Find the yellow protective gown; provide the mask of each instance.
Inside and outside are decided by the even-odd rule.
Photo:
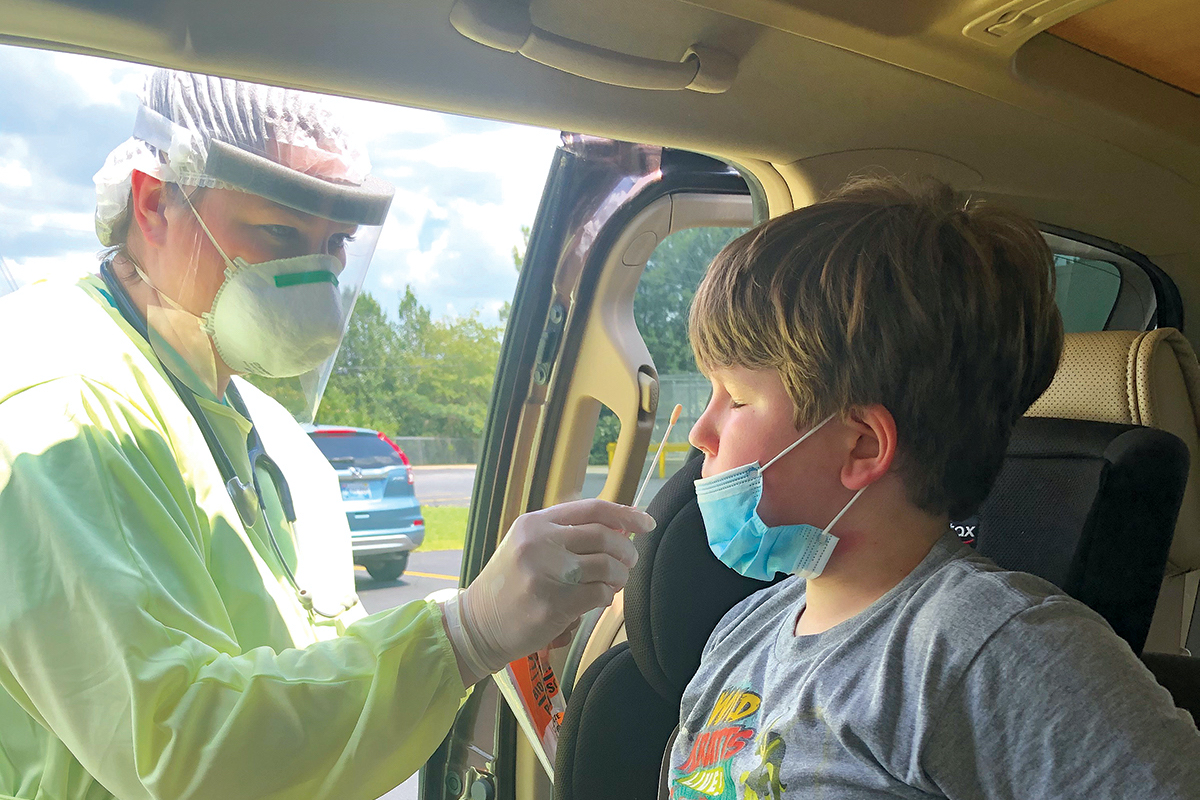
[[[372,800],[414,773],[443,739],[465,692],[437,605],[421,601],[365,618],[356,608],[329,622],[306,612],[286,580],[262,524],[243,529],[201,433],[145,343],[109,303],[98,278],[76,284],[37,284],[0,299],[0,673],[0,798],[110,798],[256,798]],[[297,505],[299,547],[284,524],[270,480],[262,484],[285,558],[298,558],[302,585],[319,587],[318,601],[335,605],[353,587],[346,529],[332,471],[297,425],[290,422],[262,434],[268,451],[294,476],[281,451],[308,455],[331,483],[327,492],[306,490]],[[223,403],[200,401],[243,480],[249,479],[245,419]],[[285,414],[262,395],[248,391],[247,402],[254,417]],[[305,534],[320,554],[306,559]]]

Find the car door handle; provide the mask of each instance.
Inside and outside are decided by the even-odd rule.
[[[489,0],[456,0],[450,14],[450,23],[463,36],[491,48],[510,53],[518,53],[537,63],[593,81],[630,88],[656,90],[690,90],[707,93],[722,93],[731,86],[738,69],[737,60],[728,53],[699,44],[693,44],[678,62],[652,59],[618,52],[563,37],[533,26],[528,8]]]

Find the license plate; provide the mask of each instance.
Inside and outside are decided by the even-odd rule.
[[[368,482],[358,481],[356,482],[345,482],[341,484],[341,489],[343,500],[362,500],[371,498],[371,494]]]

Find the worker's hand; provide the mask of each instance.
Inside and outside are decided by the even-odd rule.
[[[539,650],[569,629],[587,611],[610,604],[615,593],[623,588],[638,557],[628,533],[647,533],[656,526],[652,517],[636,509],[600,500],[578,500],[519,516],[477,578],[457,599],[447,604],[447,628],[461,665],[477,679],[499,670],[513,660]]]

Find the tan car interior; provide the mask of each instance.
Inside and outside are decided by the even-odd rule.
[[[371,0],[209,0],[0,0],[0,42],[91,54],[695,151],[735,163],[751,178],[772,216],[805,205],[856,172],[872,169],[934,175],[976,195],[1008,202],[1042,222],[1116,242],[1141,253],[1170,276],[1181,292],[1186,319],[1200,319],[1200,6],[1186,0],[660,0],[434,0],[382,3]],[[1175,653],[1186,642],[1200,569],[1200,393],[1200,372],[1184,334],[1166,331],[1071,336],[1059,377],[1031,413],[1150,425],[1171,431],[1186,441],[1194,460],[1149,648]],[[519,513],[528,484],[532,442],[543,433],[530,426],[518,441],[506,494],[505,515]],[[517,752],[515,784],[520,797],[549,797],[549,786],[526,747]],[[598,625],[584,661],[623,637],[618,603]],[[546,497],[565,498],[578,491],[579,470],[561,461],[551,471]],[[634,377],[616,381],[628,394],[608,404],[636,412],[642,388]],[[566,402],[593,409],[597,388],[579,385]],[[610,481],[610,495],[629,501],[634,481],[626,473]],[[591,433],[577,424],[560,445],[570,451]],[[615,276],[607,283],[616,298],[631,290]],[[619,352],[601,359],[621,374]]]
[[[1067,418],[1148,426],[1170,431],[1185,442],[1193,458],[1172,544],[1167,570],[1146,649],[1157,652],[1177,652],[1186,646],[1200,574],[1200,442],[1197,429],[1200,419],[1200,365],[1189,342],[1176,329],[1164,328],[1147,332],[1111,331],[1068,335],[1062,360],[1053,383],[1028,412],[1029,416]]]

